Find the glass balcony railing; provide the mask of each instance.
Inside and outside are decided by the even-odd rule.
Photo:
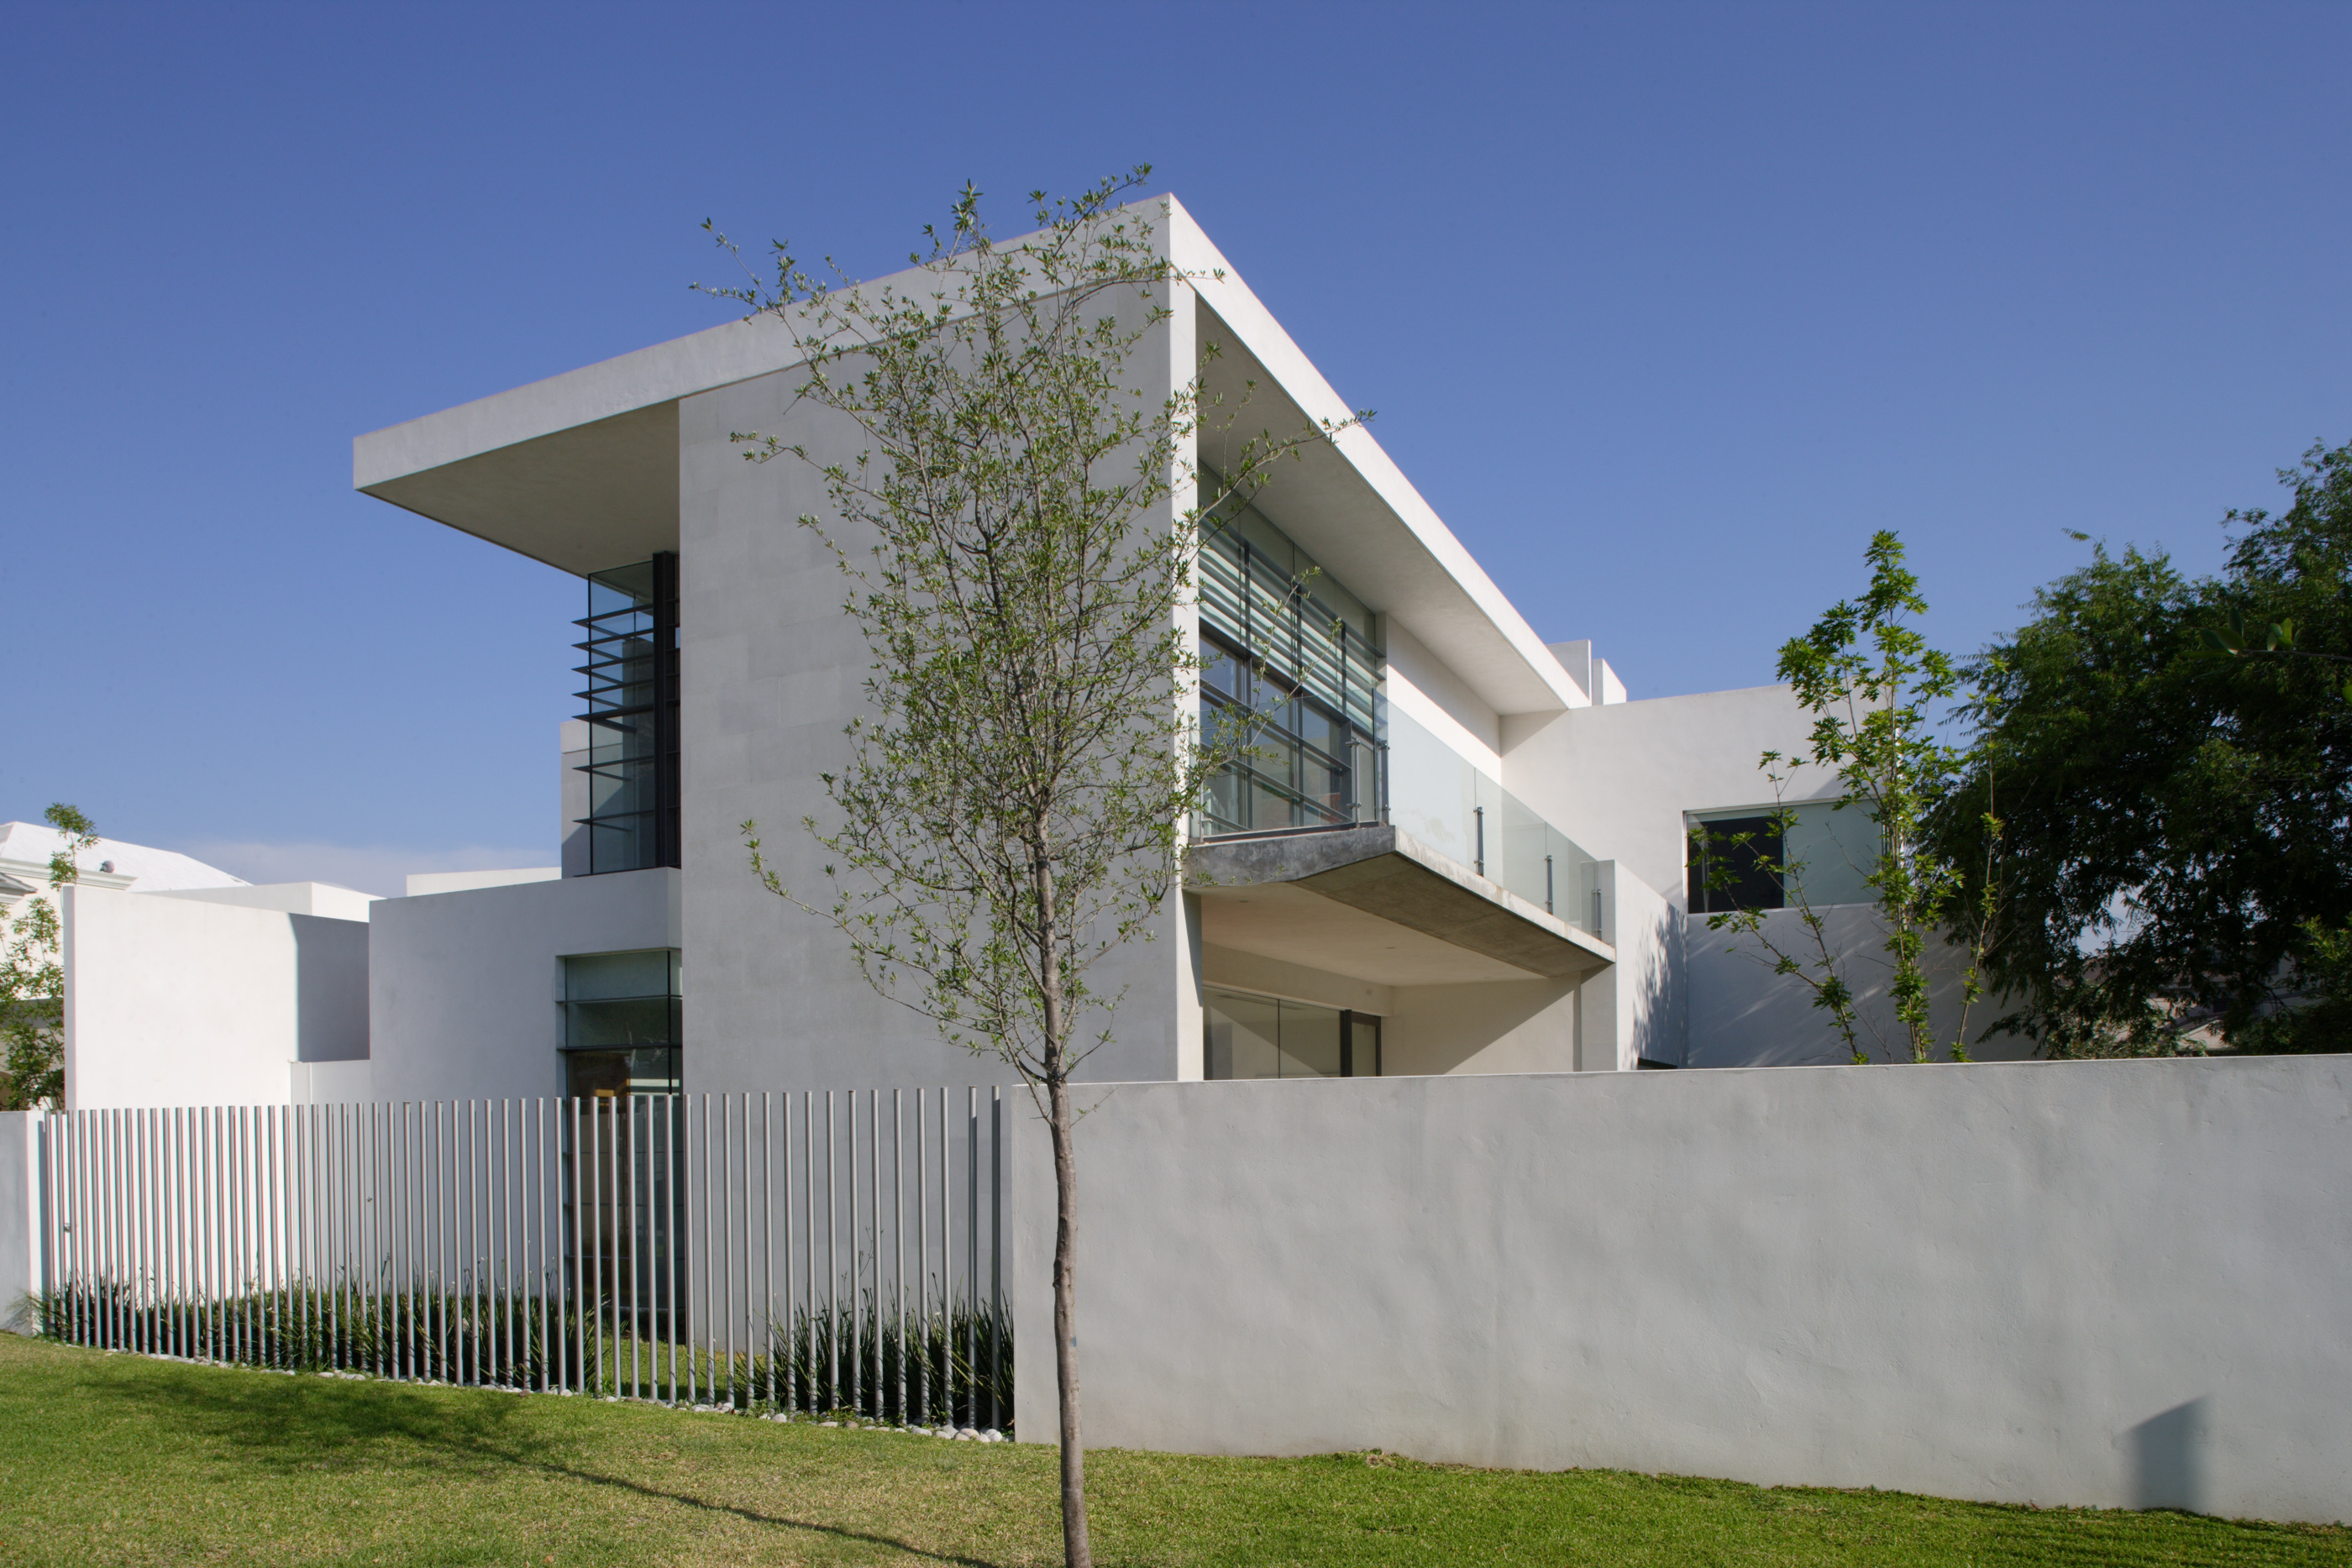
[[[1349,760],[1341,765],[1263,718],[1250,753],[1212,779],[1202,811],[1192,818],[1192,836],[1198,840],[1323,831],[1385,821],[1578,930],[1600,936],[1603,913],[1599,862],[1574,841],[1411,718],[1391,710],[1389,742],[1376,745],[1358,738],[1345,752]],[[1203,698],[1203,727],[1220,723],[1217,706],[1223,699],[1213,691]],[[1301,787],[1302,758],[1315,766]]]
[[[1474,870],[1574,927],[1598,936],[1603,924],[1599,862],[1499,785],[1473,770],[1475,802],[1473,808]]]
[[[1405,831],[1575,928],[1598,936],[1603,927],[1599,862],[1572,840],[1406,715],[1391,709],[1385,782],[1389,821]]]

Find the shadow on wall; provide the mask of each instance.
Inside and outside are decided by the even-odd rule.
[[[2184,1403],[2137,1424],[2124,1434],[2131,1455],[2131,1507],[2137,1509],[2176,1509],[2191,1512],[2207,1511],[2203,1457],[2209,1425],[2206,1398],[2200,1397]]]
[[[1685,1065],[1689,1046],[1687,1021],[1683,1013],[1686,974],[1684,916],[1670,904],[1656,912],[1648,937],[1639,946],[1649,956],[1634,984],[1633,1054],[1637,1061],[1675,1065]],[[1620,935],[1619,953],[1628,951]]]
[[[1688,916],[1689,1046],[1685,1065],[1713,1067],[1841,1064],[1851,1059],[1828,1011],[1813,1005],[1814,992],[1802,977],[1773,974],[1773,962],[1754,937],[1708,929],[1706,915]],[[1857,904],[1823,908],[1824,934],[1839,968],[1857,992],[1862,1040],[1873,1061],[1908,1061],[1887,990],[1893,971],[1876,908]],[[1926,950],[1938,1061],[1959,1020],[1966,956],[1960,948],[1931,937]],[[1969,1053],[1977,1061],[2026,1060],[2034,1054],[2033,1042],[2015,1035],[1979,1040],[1984,1026],[2007,1009],[1998,997],[1984,997],[1969,1009]],[[1765,933],[1783,950],[1809,959],[1818,952],[1797,910],[1777,910],[1765,916]]]
[[[296,1060],[306,1062],[361,1060],[369,1056],[368,1017],[368,924],[362,922],[295,914],[289,916],[295,949],[296,989]]]
[[[1574,983],[1551,978],[1396,988],[1394,1009],[1384,1024],[1382,1071],[1389,1075],[1434,1075],[1454,1072],[1559,1071],[1571,1065],[1572,1023],[1566,1009],[1573,1005]]]

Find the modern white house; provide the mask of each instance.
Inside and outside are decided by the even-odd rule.
[[[1307,448],[1208,549],[1192,612],[1204,708],[1248,707],[1274,728],[1266,754],[1216,781],[1189,828],[1186,884],[1103,984],[1125,999],[1087,1074],[1078,1349],[1092,1442],[1202,1453],[1391,1452],[1466,1465],[1602,1467],[1993,1500],[2342,1521],[2352,1508],[2350,1063],[2324,1056],[1759,1071],[1847,1061],[1810,993],[1707,925],[1727,903],[1794,939],[1789,889],[1754,867],[1692,865],[1711,835],[1780,831],[1759,754],[1801,748],[1809,722],[1781,686],[1636,700],[1587,642],[1547,641],[1362,428]],[[833,928],[763,889],[741,843],[751,819],[787,883],[818,884],[819,850],[794,824],[824,811],[870,661],[831,550],[794,520],[826,505],[806,465],[745,462],[733,432],[761,432],[823,457],[856,449],[800,403],[791,332],[768,317],[719,327],[358,438],[353,477],[362,492],[580,579],[578,707],[552,715],[558,837],[540,867],[412,876],[400,898],[306,883],[265,886],[108,841],[62,896],[69,1116],[0,1113],[0,1309],[63,1281],[55,1323],[79,1343],[275,1364],[236,1303],[275,1280],[495,1303],[337,1343],[335,1365],[464,1380],[712,1406],[711,1368],[781,1408],[841,1409],[841,1370],[792,1372],[775,1330],[875,1348],[866,1406],[881,1417],[883,1321],[940,1332],[946,1420],[1001,1425],[1005,1347],[1042,1365],[1057,1209],[1044,1133],[997,1070],[870,990]],[[1150,210],[1185,275],[1130,369],[1164,392],[1207,360],[1213,392],[1255,384],[1251,427],[1307,429],[1348,409],[1178,204]],[[1801,779],[1784,850],[1876,1017],[1863,823],[1822,777]],[[14,823],[0,837],[0,873],[33,889],[55,841]],[[1051,1434],[1052,1380],[1018,1375],[1009,1392],[1018,1437]],[[1530,585],[1527,603],[1578,603],[1592,585]]]
[[[992,1071],[868,989],[834,931],[764,891],[750,869],[739,825],[757,819],[788,883],[818,880],[818,849],[793,826],[825,806],[818,776],[837,762],[868,660],[829,549],[793,520],[825,507],[820,479],[801,463],[747,464],[733,432],[847,452],[848,435],[794,402],[798,357],[782,323],[764,317],[718,327],[358,438],[353,482],[363,493],[581,578],[580,706],[559,723],[561,866],[412,879],[405,898],[234,889],[247,910],[340,929],[332,1024],[299,928],[252,938],[295,956],[230,963],[215,933],[165,939],[161,925],[224,920],[215,896],[201,918],[91,878],[68,896],[70,1098],[77,1107],[280,1094],[394,1099],[989,1081]],[[1770,829],[1762,750],[1796,750],[1808,727],[1785,687],[1635,700],[1586,641],[1547,642],[1363,427],[1307,448],[1204,553],[1196,624],[1205,707],[1246,706],[1271,721],[1276,753],[1222,779],[1193,826],[1187,890],[1117,962],[1125,1009],[1087,1075],[1105,1081],[1574,1071],[1832,1061],[1845,1055],[1804,991],[1706,929],[1710,891],[1688,862],[1694,825]],[[1132,366],[1163,393],[1209,360],[1210,391],[1249,402],[1250,429],[1307,429],[1349,409],[1178,202],[1151,203],[1159,241],[1186,275]],[[1855,862],[1856,813],[1832,814],[1832,779],[1800,780],[1808,895],[1857,952],[1876,947]],[[268,1038],[191,1023],[197,998],[251,986],[274,994],[243,1008],[310,1019]],[[132,1009],[113,996],[129,949],[150,976],[184,961],[208,979]],[[107,1067],[162,1050],[189,1071],[125,1073]],[[1732,896],[1777,908],[1785,890],[1752,876]]]

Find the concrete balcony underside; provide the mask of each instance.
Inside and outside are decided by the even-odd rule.
[[[1202,900],[1202,942],[1380,985],[1428,985],[1535,977],[1576,979],[1614,962],[1613,948],[1389,826],[1371,826],[1209,841],[1193,844],[1187,856],[1186,890]]]

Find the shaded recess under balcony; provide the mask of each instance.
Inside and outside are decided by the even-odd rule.
[[[1578,979],[1614,962],[1612,947],[1388,824],[1216,839],[1196,842],[1188,851],[1185,886],[1201,900],[1202,942],[1380,985],[1428,985],[1535,977]]]

